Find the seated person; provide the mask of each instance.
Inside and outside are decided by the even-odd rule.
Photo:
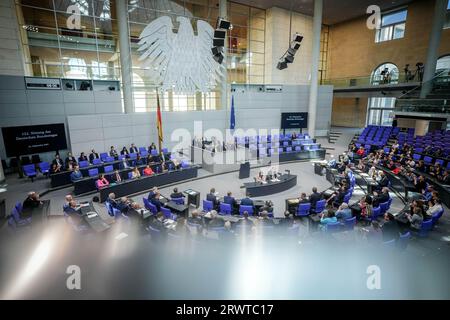
[[[389,189],[386,187],[382,189],[381,193],[376,192],[376,191],[374,192],[373,203],[373,207],[377,207],[381,204],[379,203],[387,203],[390,198],[389,193]]]
[[[136,147],[134,143],[132,143],[130,149],[130,153],[139,153],[139,151],[137,147]]]
[[[144,176],[150,176],[154,174],[154,172],[150,166],[148,165],[144,168],[143,172]]]
[[[22,204],[23,212],[26,212],[35,208],[39,207],[42,203],[42,202],[39,197],[39,194],[33,191],[32,191],[28,193],[27,197]]]
[[[389,181],[384,172],[382,171],[379,172],[379,177],[378,184],[380,189],[381,189],[388,186],[389,185]]]
[[[146,161],[139,155],[141,154],[138,154],[135,161],[134,165],[137,166],[141,166],[145,164],[144,162]]]
[[[152,150],[157,150],[157,148],[154,142],[152,142],[150,146],[148,148],[148,152],[150,155],[151,151]]]
[[[98,188],[101,188],[109,185],[109,181],[105,178],[104,174],[100,174],[99,177],[96,182]]]
[[[416,192],[421,193],[423,193],[426,188],[427,184],[424,176],[420,175],[419,177],[414,180],[414,184],[416,188]]]
[[[419,207],[415,207],[414,210],[413,214],[406,213],[406,216],[408,220],[410,223],[411,228],[415,229],[416,230],[420,230],[422,225],[423,220],[424,220],[423,216],[422,211]]]
[[[65,167],[68,168],[69,168],[70,164],[73,166],[73,165],[77,164],[76,158],[73,156],[71,152],[68,152],[65,162]]]
[[[267,176],[264,175],[262,171],[260,171],[257,176],[256,178],[255,176],[255,182],[266,183],[267,183]]]
[[[115,146],[111,146],[110,148],[109,155],[111,157],[117,158],[118,156],[118,154],[114,147]]]
[[[373,201],[372,196],[370,195],[366,195],[361,199],[359,203],[360,211],[360,217],[363,218],[368,218],[372,216],[372,212],[373,206],[372,207]]]
[[[427,215],[430,216],[442,210],[443,208],[440,199],[431,199],[428,203],[428,209],[426,212]]]
[[[67,208],[63,211],[67,214],[70,215],[73,213],[77,213],[75,214],[81,215],[82,214],[80,209],[81,209],[77,204],[75,200],[72,199],[68,204]]]
[[[78,157],[79,162],[84,161],[88,161],[88,159],[84,152],[81,152],[79,159]]]
[[[360,159],[361,158],[363,157],[365,152],[364,147],[361,146],[357,151],[356,153]]]
[[[51,175],[52,174],[56,173],[61,172],[61,167],[57,166],[56,164],[52,164],[50,171]]]
[[[173,165],[173,169],[175,170],[179,170],[181,168],[181,164],[179,160],[174,158],[174,159],[171,160]]]
[[[117,202],[115,198],[116,198],[115,194],[113,193],[109,193],[108,197],[105,202],[109,203],[112,207],[117,209]]]
[[[115,170],[111,177],[112,182],[116,183],[120,183],[122,180],[122,178],[118,170]]]
[[[150,222],[150,225],[154,228],[158,230],[164,234],[166,233],[166,229],[164,223],[164,219],[165,221],[164,215],[162,212],[158,212],[153,218]]]
[[[345,196],[347,192],[344,185],[342,185],[339,189],[338,191],[334,192],[332,196],[327,200],[327,205],[333,205],[334,207],[338,207],[343,203],[344,199]]]
[[[211,201],[213,204],[213,208],[217,209],[219,207],[219,203],[216,191],[215,192],[215,188],[211,188],[210,191],[211,192],[206,195],[206,200]]]
[[[178,191],[178,188],[175,187],[173,190],[173,192],[170,196],[171,199],[183,198],[186,196],[183,193]]]
[[[309,200],[311,204],[311,209],[315,209],[316,207],[316,203],[322,199],[322,194],[317,192],[317,187],[313,187],[312,189],[312,193],[309,197]]]
[[[236,240],[236,235],[234,231],[231,227],[231,223],[230,221],[226,221],[224,224],[224,228],[225,230],[219,234],[220,240],[224,241],[228,241],[228,242]]]
[[[90,154],[89,155],[89,162],[92,163],[94,159],[100,159],[99,154],[94,151],[96,150],[92,149]]]
[[[306,193],[301,193],[300,197],[299,198],[299,204],[308,203],[309,203],[309,199],[307,198]]]
[[[244,227],[252,227],[254,225],[253,221],[249,219],[249,215],[248,211],[244,211],[242,215],[242,218],[236,222],[236,226],[237,225]]]
[[[223,227],[224,225],[224,221],[218,214],[216,210],[211,210],[210,212],[206,213],[204,217],[205,219],[205,223],[207,227],[208,228],[212,228]]]
[[[64,164],[61,158],[60,158],[59,154],[56,154],[54,160],[52,161],[52,165],[56,165],[57,168],[60,169],[60,170],[64,168]]]
[[[156,193],[158,193],[159,192],[157,187],[155,187],[157,186],[153,187],[150,191],[148,195],[148,199],[150,202],[152,198],[153,199],[155,197]]]
[[[399,234],[400,230],[397,221],[396,221],[394,216],[390,213],[385,213],[384,216],[384,222],[382,226],[383,241],[385,242],[388,241],[399,238]]]
[[[192,213],[191,217],[188,218],[188,223],[191,224],[197,225],[200,227],[204,225],[204,223],[203,219],[200,214],[198,210],[194,210]],[[198,231],[200,231],[199,229]]]
[[[273,220],[269,218],[268,213],[267,211],[263,210],[261,213],[259,219],[258,217],[258,222],[264,225],[274,225]]]
[[[228,204],[231,206],[232,214],[237,214],[238,212],[238,205],[236,199],[232,196],[232,192],[230,191],[228,191],[226,196],[224,196],[223,203]]]
[[[67,208],[69,207],[70,201],[74,200],[73,199],[72,195],[66,195],[65,198],[65,203],[63,205],[63,212],[66,212]]]
[[[242,198],[240,204],[240,205],[251,206],[253,207],[254,206],[254,202],[253,201],[250,197],[250,195],[251,194],[247,193],[245,198]]]
[[[129,154],[129,153],[126,147],[124,146],[121,151],[121,153],[120,151],[121,155],[123,155],[128,156]]]
[[[320,223],[323,226],[325,226],[332,223],[336,223],[337,222],[337,218],[335,216],[333,211],[324,210],[321,214]]]
[[[150,200],[151,203],[156,206],[158,213],[161,210],[162,204],[160,200],[160,195],[159,191],[157,191],[154,196]]]
[[[138,168],[137,167],[133,167],[135,168],[131,171],[132,173],[131,178],[134,179],[139,178],[141,175]]]
[[[116,200],[117,205],[116,206],[117,209],[121,211],[119,212],[126,214],[129,210],[130,208],[132,203],[131,202],[127,197],[122,197],[118,200]]]
[[[336,218],[341,220],[345,220],[351,218],[352,218],[352,213],[347,203],[342,203],[339,207],[337,211],[335,213]]]
[[[79,166],[75,166],[73,171],[70,176],[72,182],[73,182],[83,179],[83,176],[79,168]]]

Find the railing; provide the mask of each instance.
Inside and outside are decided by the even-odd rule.
[[[362,87],[384,85],[394,85],[408,83],[414,83],[417,81],[415,80],[406,79],[405,75],[398,75],[392,78],[386,79],[381,76],[368,76],[356,77],[340,78],[324,80],[322,82],[323,85],[332,85],[336,88],[357,87]]]
[[[398,99],[395,106],[394,111],[399,112],[416,112],[437,113],[450,113],[450,100],[440,99]]]
[[[431,83],[433,84],[433,87],[448,86],[450,83],[450,69],[446,69],[442,70],[439,70],[432,79],[424,83],[421,83],[415,87],[398,97],[397,101],[399,101],[399,99],[406,99],[417,96],[419,93],[420,95],[420,90],[424,84]]]

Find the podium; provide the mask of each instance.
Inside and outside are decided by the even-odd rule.
[[[187,194],[187,205],[191,205],[191,204],[195,206],[195,208],[198,208],[200,205],[200,193],[192,189],[188,189],[183,192],[186,194]]]
[[[243,163],[240,165],[239,174],[239,179],[243,179],[251,177],[250,176],[250,164],[247,160],[247,162]]]

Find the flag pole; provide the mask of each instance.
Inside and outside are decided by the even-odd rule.
[[[158,88],[156,88],[157,100],[157,125],[158,137],[159,149],[159,153],[162,154],[162,146],[163,138],[162,121],[159,97]]]

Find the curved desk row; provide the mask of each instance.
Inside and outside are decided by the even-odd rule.
[[[256,197],[269,195],[285,191],[297,185],[297,175],[290,175],[285,174],[280,177],[280,181],[270,181],[265,184],[258,182],[244,183],[244,187],[246,188],[246,192],[250,194],[251,197]]]
[[[167,172],[150,176],[141,177],[136,179],[124,181],[116,184],[111,184],[107,187],[103,188],[99,190],[100,196],[100,201],[103,202],[107,199],[109,193],[115,193],[116,197],[120,197],[138,193],[148,190],[156,186],[158,187],[185,180],[191,179],[197,177],[198,169],[197,165],[189,168],[172,171]]]

